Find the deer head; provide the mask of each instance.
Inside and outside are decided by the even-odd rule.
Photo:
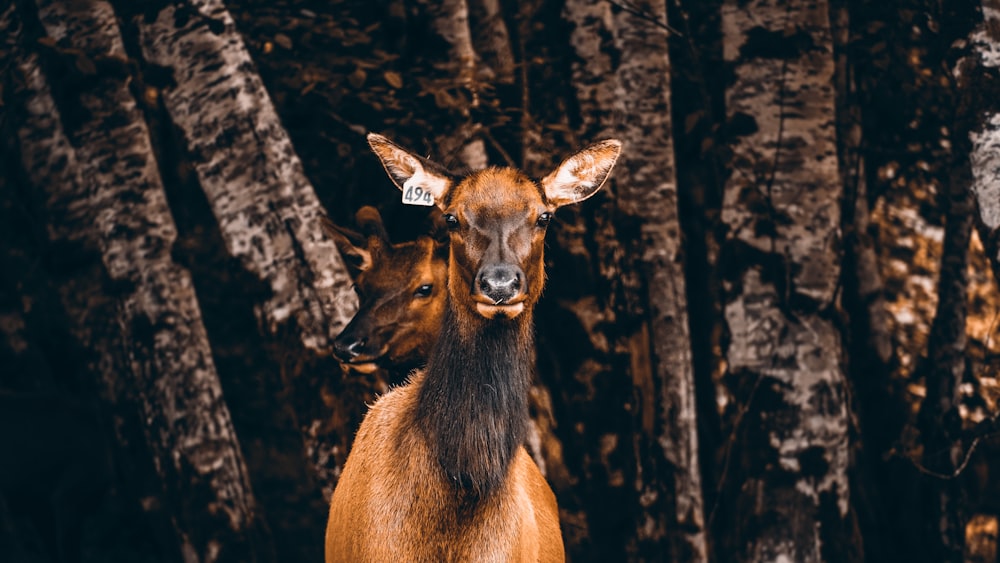
[[[450,238],[448,281],[449,296],[458,310],[472,311],[485,318],[505,317],[514,318],[538,302],[544,283],[543,247],[545,231],[557,207],[585,200],[595,194],[606,181],[620,153],[622,143],[612,139],[596,143],[572,155],[541,180],[534,180],[515,168],[488,168],[463,177],[454,176],[442,167],[402,148],[381,135],[369,134],[368,141],[390,178],[404,194],[419,188],[419,193],[428,195],[442,211]]]
[[[430,236],[422,236],[414,241],[396,244],[390,242],[379,211],[367,205],[356,213],[356,222],[362,234],[336,225],[328,220],[324,222],[324,230],[335,242],[350,270],[359,300],[359,311],[334,341],[334,355],[342,362],[363,373],[371,372],[378,366],[404,372],[423,363],[439,331],[445,303],[445,285],[447,266],[447,245]]]

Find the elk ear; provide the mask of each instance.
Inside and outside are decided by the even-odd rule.
[[[585,200],[595,194],[606,181],[621,152],[621,142],[615,139],[608,139],[594,144],[578,152],[565,160],[552,172],[542,179],[541,183],[548,201],[557,207]]]
[[[328,217],[322,217],[321,224],[324,233],[334,241],[349,270],[352,278],[371,267],[372,263],[372,255],[368,248],[368,239],[359,233],[334,224]]]
[[[453,184],[453,176],[443,167],[408,151],[397,145],[385,137],[374,133],[369,133],[367,137],[370,147],[380,160],[389,177],[405,195],[410,188],[421,188],[424,193],[429,193],[437,205],[443,208],[444,197]]]
[[[360,230],[367,236],[375,236],[379,238],[387,244],[391,244],[389,237],[382,218],[377,208],[367,205],[360,208],[355,215],[355,223]]]

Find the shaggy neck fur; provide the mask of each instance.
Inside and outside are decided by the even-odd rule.
[[[485,319],[474,313],[460,314],[449,297],[439,340],[431,353],[418,400],[417,415],[419,426],[426,434],[430,448],[449,480],[473,499],[485,498],[504,484],[513,456],[526,438],[528,413],[527,402],[531,377],[533,337],[530,310],[513,319]]]

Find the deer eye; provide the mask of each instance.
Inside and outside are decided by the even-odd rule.
[[[454,215],[449,213],[442,216],[448,229],[453,231],[459,227],[459,219]]]
[[[542,212],[538,217],[536,221],[536,226],[540,228],[544,228],[548,226],[552,218],[552,213],[548,212]]]
[[[419,286],[414,293],[414,296],[424,298],[428,297],[432,294],[433,288],[433,284],[424,284]]]

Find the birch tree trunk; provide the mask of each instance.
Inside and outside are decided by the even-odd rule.
[[[329,351],[331,339],[345,326],[357,308],[352,283],[333,242],[322,235],[318,220],[324,212],[293,148],[232,19],[220,0],[195,0],[164,6],[152,16],[136,17],[143,58],[169,72],[172,78],[161,94],[173,124],[179,128],[201,186],[207,196],[230,254],[271,289],[271,296],[257,307],[261,326],[272,334],[287,324],[293,325],[306,351]]]
[[[842,371],[840,332],[831,319],[839,275],[840,204],[842,197],[835,134],[834,66],[828,4],[824,1],[787,2],[726,0],[723,7],[724,59],[735,71],[726,93],[732,174],[725,187],[722,218],[730,230],[722,256],[726,294],[725,317],[729,332],[728,369],[739,388],[733,392],[747,411],[739,423],[739,452],[734,454],[729,491],[737,495],[731,522],[738,558],[748,561],[842,561],[860,558],[851,544],[848,472],[849,468],[847,390]]]
[[[94,343],[106,353],[100,364],[108,388],[132,388],[145,425],[146,441],[162,483],[182,555],[186,561],[255,560],[267,554],[255,528],[255,501],[250,490],[247,472],[222,394],[189,273],[172,261],[170,253],[176,234],[143,117],[127,87],[127,74],[107,72],[126,57],[113,11],[107,2],[73,4],[39,1],[38,18],[57,48],[75,57],[75,67],[89,79],[76,84],[80,95],[67,95],[59,108],[34,55],[24,52],[18,66],[25,79],[25,115],[18,131],[25,167],[36,187],[47,191],[48,206],[72,221],[54,225],[50,232],[58,237],[93,240],[115,295],[111,321],[119,340],[114,343]],[[73,130],[64,132],[63,123],[73,123]]]
[[[291,444],[277,452],[267,445],[256,449],[257,456],[281,455],[285,466],[309,465],[308,469],[278,466],[264,461],[257,465],[262,477],[275,485],[265,499],[276,512],[296,505],[298,510],[278,516],[273,526],[282,534],[322,533],[322,500],[308,481],[312,477],[328,497],[345,462],[356,427],[373,396],[357,382],[339,379],[337,364],[327,358],[333,339],[353,316],[357,306],[351,279],[333,242],[323,235],[318,218],[326,214],[304,170],[232,18],[220,0],[197,0],[162,6],[159,11],[134,18],[140,48],[147,64],[170,75],[162,84],[162,101],[212,211],[229,254],[238,259],[246,272],[270,290],[253,294],[259,325],[269,352],[264,361],[275,361],[274,374],[260,374],[265,386],[275,388],[277,396],[259,398],[270,405],[257,415],[273,416],[277,427],[284,425],[283,411],[290,411],[304,443]],[[293,545],[298,557],[308,557],[318,545]]]
[[[631,375],[634,399],[630,406],[633,443],[629,445],[636,466],[629,471],[638,516],[626,540],[629,556],[638,559],[661,557],[665,549],[675,561],[706,561],[707,555],[699,461],[693,372],[687,313],[685,282],[680,255],[681,232],[678,220],[670,96],[670,59],[667,51],[666,4],[658,1],[631,3],[632,10],[612,11],[610,4],[569,1],[564,8],[564,17],[572,23],[571,42],[581,61],[574,66],[573,78],[587,139],[615,135],[625,142],[621,165],[613,175],[612,194],[599,212],[601,224],[597,233],[597,262],[611,293],[595,312],[590,296],[572,308],[580,316],[598,314],[606,325],[596,331],[612,341],[611,354],[624,353],[630,358],[627,371]]]

